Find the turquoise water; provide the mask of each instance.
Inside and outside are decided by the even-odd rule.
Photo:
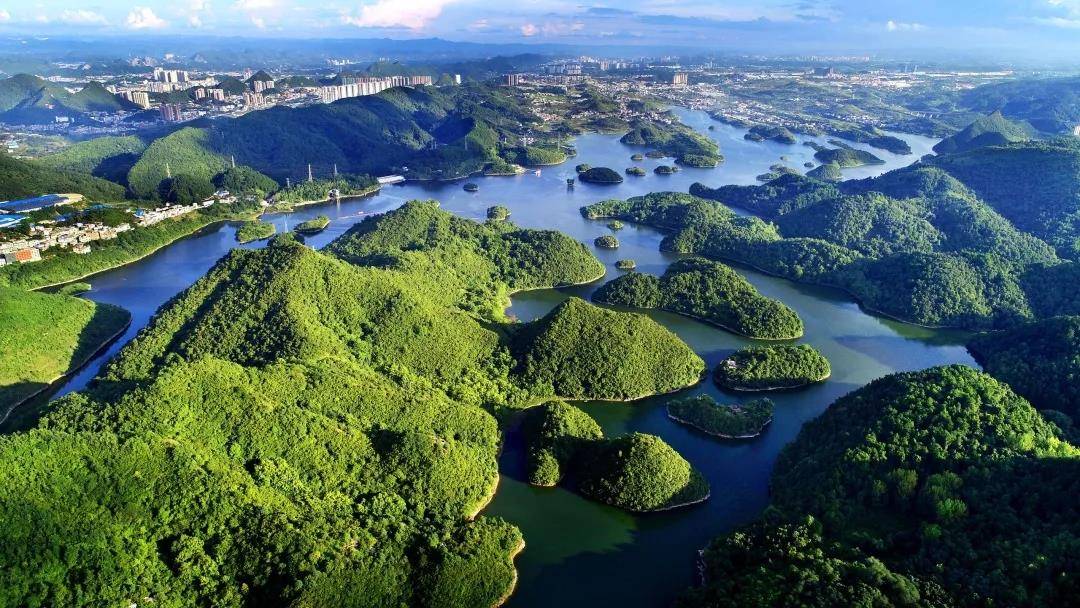
[[[706,475],[713,489],[709,502],[662,514],[632,515],[584,499],[563,489],[537,489],[523,483],[521,447],[511,430],[501,459],[502,477],[498,493],[484,514],[505,518],[522,528],[528,547],[517,559],[521,580],[508,606],[663,606],[694,581],[696,554],[710,539],[756,517],[768,500],[768,477],[779,450],[794,438],[803,423],[819,414],[836,398],[886,373],[957,362],[975,365],[962,346],[966,334],[919,328],[871,316],[838,292],[784,281],[739,268],[762,293],[791,305],[806,322],[806,335],[801,341],[814,345],[831,360],[834,375],[826,382],[803,390],[772,395],[777,407],[775,419],[760,438],[723,442],[668,421],[663,407],[669,396],[628,404],[582,403],[610,436],[636,430],[660,435]],[[567,164],[515,177],[473,178],[480,191],[466,194],[459,183],[395,185],[373,197],[305,208],[295,213],[266,216],[282,231],[322,213],[332,218],[327,231],[306,238],[313,247],[322,247],[368,214],[384,212],[412,199],[439,199],[443,207],[467,218],[482,219],[488,206],[501,203],[512,210],[511,220],[522,226],[560,230],[586,243],[609,232],[604,223],[582,219],[577,208],[607,198],[620,198],[662,190],[686,191],[695,180],[713,186],[732,183],[749,184],[784,155],[795,169],[812,158],[813,150],[805,146],[743,140],[744,130],[714,122],[705,113],[679,110],[684,121],[719,142],[726,161],[716,169],[685,169],[672,176],[655,176],[650,170],[664,160],[629,161],[636,149],[620,144],[617,137],[592,134],[577,138],[578,156]],[[59,390],[58,395],[82,388],[100,366],[139,331],[158,307],[199,278],[235,244],[235,225],[225,223],[180,241],[139,262],[92,277],[89,299],[121,305],[133,313],[133,324],[126,334]],[[517,294],[509,312],[523,320],[535,319],[570,295],[586,297],[600,284],[620,274],[613,266],[617,259],[634,258],[640,272],[661,274],[674,257],[659,252],[661,233],[629,224],[617,234],[622,246],[616,251],[595,250],[608,269],[607,276],[593,285]],[[674,331],[711,365],[752,341],[670,313],[649,312],[652,317]],[[647,168],[649,174],[612,186],[581,184],[569,191],[565,184],[576,162],[622,170],[634,164]],[[863,177],[908,164],[929,151],[935,140],[905,135],[915,153],[904,157],[874,149],[888,164],[846,171],[847,177]],[[705,383],[683,394],[708,392],[727,404],[747,399]]]

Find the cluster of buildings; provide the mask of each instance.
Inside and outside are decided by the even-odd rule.
[[[0,240],[0,266],[8,264],[33,262],[41,259],[41,253],[55,247],[66,248],[76,254],[87,254],[91,252],[91,243],[115,239],[121,234],[135,228],[129,223],[123,223],[116,226],[108,226],[97,222],[76,223],[62,226],[53,221],[45,221],[31,225],[29,237],[12,240]],[[170,218],[181,216],[210,206],[218,202],[232,203],[235,199],[226,191],[219,191],[211,198],[201,202],[188,205],[173,205],[157,209],[146,210],[140,209],[134,213],[138,227],[146,227]],[[0,203],[0,211],[9,211],[14,208],[25,212],[65,204],[71,200],[59,195],[47,195],[31,199]],[[11,227],[25,220],[27,216],[17,213],[0,213],[0,229]]]
[[[432,76],[422,75],[424,76],[396,76],[376,78],[372,77],[342,77],[342,84],[318,87],[318,96],[323,103],[330,103],[342,99],[376,94],[387,89],[400,86],[410,86],[433,85]]]

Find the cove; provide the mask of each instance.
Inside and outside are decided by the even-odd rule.
[[[506,437],[498,494],[483,513],[507,519],[521,528],[528,546],[518,558],[519,584],[506,606],[664,606],[695,579],[696,552],[716,536],[756,517],[767,502],[768,475],[781,448],[795,437],[803,423],[821,413],[835,399],[885,374],[951,363],[974,364],[963,347],[965,332],[924,329],[868,315],[841,292],[793,283],[737,267],[765,296],[777,298],[796,310],[806,323],[806,336],[798,341],[816,346],[831,362],[834,374],[826,382],[801,390],[770,395],[777,405],[774,420],[760,437],[745,441],[723,441],[669,421],[664,408],[671,395],[628,404],[586,402],[580,405],[596,418],[608,437],[635,430],[660,435],[708,477],[713,496],[704,504],[664,513],[632,515],[585,499],[564,489],[533,488],[524,483],[520,442],[512,430]],[[684,169],[671,176],[656,176],[651,169],[671,159],[631,161],[629,156],[644,149],[622,145],[614,135],[587,134],[576,139],[577,156],[564,164],[512,177],[470,178],[480,186],[476,193],[464,192],[461,183],[407,183],[385,188],[375,196],[301,208],[294,213],[266,215],[280,233],[320,214],[332,219],[327,229],[304,240],[319,249],[367,215],[392,209],[411,199],[438,199],[444,208],[464,217],[483,220],[486,208],[500,203],[511,210],[510,220],[521,226],[559,230],[589,245],[597,235],[610,234],[605,222],[582,219],[578,207],[608,198],[623,198],[663,190],[686,192],[695,180],[710,186],[755,183],[755,177],[786,155],[788,165],[800,169],[814,154],[808,146],[744,141],[745,130],[714,121],[703,112],[676,110],[684,122],[718,142],[726,159],[717,169]],[[120,305],[132,312],[132,324],[122,337],[55,392],[59,395],[83,388],[105,363],[145,325],[160,306],[202,276],[223,255],[236,246],[234,224],[218,224],[179,241],[138,262],[90,277],[89,299]],[[659,252],[660,232],[628,223],[617,235],[622,246],[614,251],[592,249],[608,268],[606,277],[588,286],[516,294],[509,312],[524,321],[538,317],[571,295],[587,298],[600,284],[621,274],[614,266],[618,259],[634,258],[640,271],[659,275],[677,257]],[[648,311],[649,315],[674,331],[712,365],[753,341],[671,313]],[[643,166],[647,174],[610,187],[579,183],[571,190],[565,186],[577,163],[609,167],[621,173],[627,166]],[[904,157],[873,149],[887,164],[844,171],[847,178],[866,177],[913,162],[931,149],[934,139],[902,135],[914,152]],[[756,396],[725,394],[706,382],[677,396],[707,392],[724,404],[749,400]]]

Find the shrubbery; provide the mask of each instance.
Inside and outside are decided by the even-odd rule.
[[[795,388],[825,380],[831,372],[828,360],[810,345],[777,345],[765,347],[751,347],[740,350],[719,363],[714,372],[714,380],[721,387],[733,390],[754,391]]]
[[[733,405],[719,405],[709,394],[671,401],[667,406],[668,416],[678,422],[688,425],[708,434],[726,438],[747,438],[759,435],[772,420],[774,407],[769,399],[758,399],[745,404]]]

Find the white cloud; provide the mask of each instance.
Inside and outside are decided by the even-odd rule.
[[[236,9],[247,12],[262,11],[277,8],[279,5],[279,0],[237,0],[234,5]]]
[[[921,31],[926,29],[925,25],[918,23],[899,22],[890,20],[886,24],[886,29],[891,32],[900,31]]]
[[[1047,18],[1035,18],[1033,22],[1040,24],[1059,28],[1072,29],[1080,29],[1080,19],[1076,18],[1054,17]]]
[[[458,0],[413,0],[407,3],[400,0],[376,0],[371,4],[366,4],[360,7],[359,15],[344,14],[342,18],[344,23],[354,25],[358,27],[402,27],[415,30],[421,29],[440,16],[444,8]]]
[[[130,29],[159,29],[168,26],[167,22],[156,15],[151,8],[144,7],[136,7],[127,15],[126,22],[126,26]]]
[[[539,28],[535,25],[531,23],[526,23],[520,27],[521,36],[530,37],[534,36],[539,33]]]
[[[251,22],[259,29],[266,29],[266,24],[265,20],[261,17],[257,16],[251,16]]]
[[[81,9],[75,9],[73,10],[64,10],[59,16],[58,21],[66,24],[75,25],[107,25],[108,21],[103,15],[89,10]]]
[[[480,31],[488,29],[490,26],[488,19],[482,18],[471,23],[467,28],[471,31]]]
[[[203,24],[202,20],[200,16],[196,14],[188,15],[187,21],[190,26],[196,28],[200,28]]]
[[[0,22],[7,22],[11,20],[11,17],[10,13],[6,10],[0,9]]]

